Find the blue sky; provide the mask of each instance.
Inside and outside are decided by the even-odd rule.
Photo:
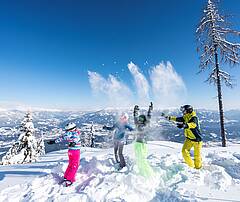
[[[205,4],[206,0],[154,0],[150,1],[144,0],[103,1],[93,0],[86,1],[76,0],[41,0],[2,1],[0,8],[0,42],[1,46],[0,53],[0,104],[13,103],[20,103],[31,106],[67,108],[87,108],[104,106],[101,98],[106,95],[94,96],[89,82],[88,71],[96,72],[106,79],[111,74],[132,91],[136,91],[133,79],[128,69],[128,65],[131,61],[138,66],[148,80],[150,69],[162,62],[170,61],[178,75],[182,78],[186,86],[187,93],[178,97],[181,103],[191,103],[197,107],[217,108],[215,98],[216,94],[214,87],[204,83],[207,73],[197,75],[199,62],[198,56],[196,52],[195,31]],[[233,90],[224,88],[224,99],[226,108],[240,108],[240,76],[240,67],[228,71],[235,75],[237,85]],[[236,0],[222,0],[220,6],[224,11],[235,15],[233,22],[236,29],[240,30],[240,2]],[[137,96],[134,101],[138,103]]]

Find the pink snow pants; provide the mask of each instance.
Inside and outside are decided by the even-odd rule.
[[[80,162],[80,150],[78,149],[76,150],[68,150],[69,163],[64,175],[64,178],[72,182],[75,182],[75,178]]]

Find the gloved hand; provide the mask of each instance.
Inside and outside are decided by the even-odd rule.
[[[137,105],[135,105],[134,108],[134,112],[139,110],[139,106]]]
[[[138,116],[139,107],[140,106],[136,105],[135,104],[133,113],[134,117]]]
[[[69,147],[73,147],[77,144],[74,142],[70,142],[69,145]]]
[[[55,144],[55,140],[50,140],[46,142],[48,143],[46,144]]]
[[[163,113],[160,115],[168,120],[170,120],[170,116],[169,116],[164,113]]]
[[[181,129],[182,128],[188,128],[188,125],[184,123],[177,123],[177,127]]]
[[[149,110],[153,110],[153,103],[151,102],[150,101]]]
[[[177,123],[177,127],[181,129],[182,127],[183,129],[183,123]]]
[[[106,130],[107,128],[108,127],[104,125],[103,128],[103,130]]]

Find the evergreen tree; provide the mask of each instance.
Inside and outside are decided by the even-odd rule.
[[[44,143],[42,138],[41,138],[37,140],[34,136],[34,126],[32,121],[32,117],[31,113],[27,113],[24,118],[24,119],[21,124],[20,129],[20,135],[18,139],[12,146],[6,154],[2,159],[3,164],[16,164],[36,161],[37,157],[45,153]]]
[[[226,21],[227,16],[220,15],[218,10],[216,1],[212,0],[208,0],[207,6],[204,10],[204,14],[198,27],[196,33],[197,33],[198,47],[197,49],[200,54],[200,72],[210,68],[211,72],[208,77],[207,81],[216,85],[217,89],[219,109],[220,119],[220,129],[222,140],[222,146],[225,147],[226,145],[226,135],[224,125],[224,113],[222,97],[222,82],[225,82],[225,86],[232,87],[232,79],[230,75],[226,72],[222,70],[222,64],[226,63],[232,65],[239,64],[240,55],[239,57],[240,49],[240,44],[236,43],[229,42],[228,39],[230,36],[233,41],[234,37],[232,36],[240,35],[240,32],[231,29]]]
[[[92,123],[91,126],[88,124],[86,126],[81,129],[81,145],[84,147],[95,147],[94,140],[94,132],[95,134],[94,126]]]
[[[92,123],[89,135],[90,137],[90,147],[95,147],[94,140],[94,132],[95,132],[93,124]]]

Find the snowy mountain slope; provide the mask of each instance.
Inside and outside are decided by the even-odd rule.
[[[240,144],[233,144],[226,148],[216,147],[202,148],[204,167],[200,170],[191,169],[182,162],[181,151],[181,144],[177,143],[162,141],[148,142],[149,153],[148,159],[155,172],[155,177],[146,179],[138,175],[134,160],[133,144],[127,145],[124,150],[128,167],[122,171],[116,171],[113,165],[113,149],[98,149],[82,148],[81,153],[81,163],[75,184],[67,188],[63,187],[58,184],[67,166],[67,151],[65,150],[49,153],[41,158],[39,162],[32,164],[9,166],[0,166],[0,201],[79,201],[153,201],[239,201],[240,195]]]
[[[54,136],[59,129],[64,127],[67,122],[72,121],[76,122],[80,129],[84,128],[84,124],[94,124],[101,128],[104,125],[112,125],[116,114],[121,112],[119,110],[115,110],[104,110],[88,112],[81,111],[77,112],[71,111],[33,111],[33,122],[36,129],[35,134],[38,137],[42,137],[46,139],[54,138]],[[25,113],[24,111],[12,110],[7,110],[5,111],[0,111],[0,152],[6,152],[14,141],[17,140],[19,135],[18,130],[20,124],[24,117]],[[184,138],[181,131],[175,125],[163,120],[160,116],[162,111],[172,115],[180,115],[178,109],[170,110],[159,110],[155,109],[153,112],[152,121],[153,130],[158,132],[151,132],[151,136],[149,136],[149,140],[168,140],[178,142],[182,142]],[[219,134],[219,116],[217,111],[199,109],[197,112],[200,121],[204,141],[221,141],[221,138]],[[225,124],[227,132],[227,139],[235,141],[240,139],[240,110],[225,111]],[[101,137],[97,134],[96,140],[100,143],[103,142],[109,144],[108,138]],[[128,111],[130,118],[130,124],[134,125],[131,110]],[[99,134],[103,134],[100,130]]]

